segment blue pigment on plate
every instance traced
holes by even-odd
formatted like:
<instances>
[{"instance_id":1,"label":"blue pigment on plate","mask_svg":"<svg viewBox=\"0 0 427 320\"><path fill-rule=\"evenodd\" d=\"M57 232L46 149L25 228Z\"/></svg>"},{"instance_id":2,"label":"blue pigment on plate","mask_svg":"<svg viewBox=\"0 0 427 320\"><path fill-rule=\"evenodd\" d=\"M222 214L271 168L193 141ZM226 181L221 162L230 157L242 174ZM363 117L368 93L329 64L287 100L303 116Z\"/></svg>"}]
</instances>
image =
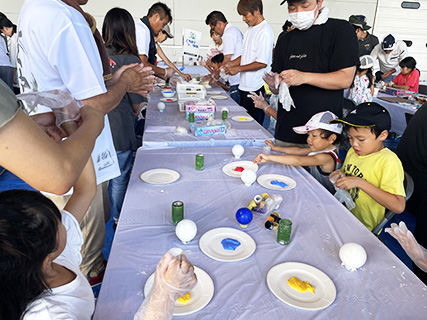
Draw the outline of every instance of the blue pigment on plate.
<instances>
[{"instance_id":1,"label":"blue pigment on plate","mask_svg":"<svg viewBox=\"0 0 427 320\"><path fill-rule=\"evenodd\" d=\"M225 250L234 250L242 244L238 241L234 239L228 238L226 238L221 241L221 243L222 245Z\"/></svg>"},{"instance_id":2,"label":"blue pigment on plate","mask_svg":"<svg viewBox=\"0 0 427 320\"><path fill-rule=\"evenodd\" d=\"M272 185L276 185L281 187L284 188L288 186L286 183L278 181L279 180L273 180L270 182Z\"/></svg>"}]
</instances>

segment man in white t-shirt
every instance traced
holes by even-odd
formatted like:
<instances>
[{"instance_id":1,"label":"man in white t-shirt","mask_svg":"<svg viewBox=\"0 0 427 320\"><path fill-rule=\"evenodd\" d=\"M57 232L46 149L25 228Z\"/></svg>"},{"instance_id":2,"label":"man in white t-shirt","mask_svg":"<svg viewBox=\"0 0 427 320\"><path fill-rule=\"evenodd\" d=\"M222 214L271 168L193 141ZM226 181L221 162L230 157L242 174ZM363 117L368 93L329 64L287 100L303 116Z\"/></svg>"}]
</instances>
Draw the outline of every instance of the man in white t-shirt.
<instances>
[{"instance_id":1,"label":"man in white t-shirt","mask_svg":"<svg viewBox=\"0 0 427 320\"><path fill-rule=\"evenodd\" d=\"M164 69L156 66L156 55L157 51L154 37L160 33L166 25L172 22L172 17L170 8L165 3L158 2L153 4L148 11L147 15L135 22L136 34L136 40L139 56L144 66L151 66L155 74L155 75L164 79L170 78L173 74L173 68L168 68Z\"/></svg>"},{"instance_id":2,"label":"man in white t-shirt","mask_svg":"<svg viewBox=\"0 0 427 320\"><path fill-rule=\"evenodd\" d=\"M374 67L374 72L378 81L383 80L381 81L387 82L391 81L400 73L400 69L399 64L402 60L408 56L408 50L407 46L405 42L401 40L397 40L392 34L387 34L381 43L377 44L370 54L374 60L378 59L379 65L379 69Z\"/></svg>"},{"instance_id":3,"label":"man in white t-shirt","mask_svg":"<svg viewBox=\"0 0 427 320\"><path fill-rule=\"evenodd\" d=\"M109 62L103 64L101 48L97 47L95 40L96 32L93 34L88 23L89 15L85 16L79 5L87 4L87 0L77 0L77 4L71 1L69 5L59 0L26 0L21 10L18 25L18 76L22 92L44 91L58 89L69 93L77 100L80 105L90 105L106 113L116 107L126 92L134 92L144 94L153 87L148 72L143 72L140 66L124 69L105 83L104 76L108 71L103 68ZM95 279L105 268L104 258L102 254L105 235L105 221L110 218L110 207L108 197L108 180L120 175L108 120L106 115L104 130L96 141L92 156L97 176L97 194L89 210L81 224L82 231L85 238L85 243L82 249L83 261L81 265L82 272L90 278ZM56 197L55 201L60 208L66 204L66 197ZM41 113L52 111L48 108L41 107L36 111Z\"/></svg>"},{"instance_id":4,"label":"man in white t-shirt","mask_svg":"<svg viewBox=\"0 0 427 320\"><path fill-rule=\"evenodd\" d=\"M262 125L264 118L264 114L263 110L255 108L253 100L248 96L253 92L265 94L263 76L265 72L269 72L271 68L273 46L274 44L274 35L272 29L263 16L263 5L261 0L240 0L237 9L239 14L243 16L243 20L249 27L245 33L243 39L242 53L241 56L225 65L226 74L235 75L240 72L240 82L239 87L240 103L255 120Z\"/></svg>"},{"instance_id":5,"label":"man in white t-shirt","mask_svg":"<svg viewBox=\"0 0 427 320\"><path fill-rule=\"evenodd\" d=\"M219 11L213 11L206 17L205 23L210 26L211 30L220 35L222 39L223 43L223 52L224 58L223 63L224 65L240 57L242 52L243 36L240 30L236 27L229 23L223 13ZM228 92L231 97L236 103L240 104L240 98L238 89L240 81L240 73L230 76L228 80L230 84L230 89Z\"/></svg>"}]
</instances>

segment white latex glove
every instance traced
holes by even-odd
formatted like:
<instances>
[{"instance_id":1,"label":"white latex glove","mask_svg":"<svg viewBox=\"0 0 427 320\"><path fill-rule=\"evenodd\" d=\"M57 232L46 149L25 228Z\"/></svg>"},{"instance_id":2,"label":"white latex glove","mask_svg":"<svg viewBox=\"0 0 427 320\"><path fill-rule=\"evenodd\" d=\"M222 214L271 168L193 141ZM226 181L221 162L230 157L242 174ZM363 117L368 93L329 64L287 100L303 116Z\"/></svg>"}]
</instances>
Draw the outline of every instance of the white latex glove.
<instances>
[{"instance_id":1,"label":"white latex glove","mask_svg":"<svg viewBox=\"0 0 427 320\"><path fill-rule=\"evenodd\" d=\"M402 221L397 225L396 223L392 223L390 228L385 228L385 232L389 233L393 237L397 240L408 255L415 264L421 269L425 272L427 272L427 251L425 248L418 244L412 233L407 228L406 224Z\"/></svg>"},{"instance_id":2,"label":"white latex glove","mask_svg":"<svg viewBox=\"0 0 427 320\"><path fill-rule=\"evenodd\" d=\"M224 81L224 82L228 81L229 77L228 73L227 75L224 69L222 68L221 67L219 75L221 79L222 78Z\"/></svg>"},{"instance_id":3,"label":"white latex glove","mask_svg":"<svg viewBox=\"0 0 427 320\"><path fill-rule=\"evenodd\" d=\"M30 111L35 111L38 105L42 105L51 108L55 115L56 121L56 126L59 128L63 123L71 121L77 121L80 117L80 109L77 104L73 97L67 92L55 89L50 91L25 93L17 95L17 98L23 101L27 102L27 105Z\"/></svg>"},{"instance_id":4,"label":"white latex glove","mask_svg":"<svg viewBox=\"0 0 427 320\"><path fill-rule=\"evenodd\" d=\"M155 274L154 284L150 292L146 297L134 317L134 320L168 320L172 319L173 311L176 300L190 291L197 284L197 278L194 272L194 267L188 260L185 253L180 248L173 248L166 253L158 264Z\"/></svg>"},{"instance_id":5,"label":"white latex glove","mask_svg":"<svg viewBox=\"0 0 427 320\"><path fill-rule=\"evenodd\" d=\"M289 91L289 86L286 82L282 81L280 82L279 93L279 100L283 107L286 111L290 111L292 106L294 109L295 107L295 106L292 98Z\"/></svg>"},{"instance_id":6,"label":"white latex glove","mask_svg":"<svg viewBox=\"0 0 427 320\"><path fill-rule=\"evenodd\" d=\"M171 78L169 82L170 85L174 87L176 87L178 83L182 83L181 82L179 78L174 78L176 77L172 78Z\"/></svg>"},{"instance_id":7,"label":"white latex glove","mask_svg":"<svg viewBox=\"0 0 427 320\"><path fill-rule=\"evenodd\" d=\"M271 89L276 89L279 87L280 81L280 76L278 73L270 72L265 72L263 78L263 79L268 85Z\"/></svg>"},{"instance_id":8,"label":"white latex glove","mask_svg":"<svg viewBox=\"0 0 427 320\"><path fill-rule=\"evenodd\" d=\"M171 78L172 77L174 73L174 69L170 68L167 68L166 71L166 76L167 78Z\"/></svg>"},{"instance_id":9,"label":"white latex glove","mask_svg":"<svg viewBox=\"0 0 427 320\"><path fill-rule=\"evenodd\" d=\"M261 92L258 96L255 92L251 92L250 94L250 98L254 101L254 106L259 109L262 109L265 113L266 111L266 110L269 106L264 99L264 98Z\"/></svg>"},{"instance_id":10,"label":"white latex glove","mask_svg":"<svg viewBox=\"0 0 427 320\"><path fill-rule=\"evenodd\" d=\"M339 178L344 177L344 175L341 171L337 170L337 171L332 172L329 177L330 182L332 183L336 191L334 195L335 198L340 202L345 204L348 210L351 210L355 208L355 204L351 196L347 190L336 187L336 182Z\"/></svg>"}]
</instances>

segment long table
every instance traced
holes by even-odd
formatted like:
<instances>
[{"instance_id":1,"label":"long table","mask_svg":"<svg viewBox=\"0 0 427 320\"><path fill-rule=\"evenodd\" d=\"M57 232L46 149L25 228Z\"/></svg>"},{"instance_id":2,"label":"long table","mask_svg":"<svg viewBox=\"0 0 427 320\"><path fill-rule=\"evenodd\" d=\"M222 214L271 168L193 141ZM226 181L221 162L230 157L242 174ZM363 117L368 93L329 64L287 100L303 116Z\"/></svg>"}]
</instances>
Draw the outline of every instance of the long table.
<instances>
[{"instance_id":1,"label":"long table","mask_svg":"<svg viewBox=\"0 0 427 320\"><path fill-rule=\"evenodd\" d=\"M406 118L405 114L407 113L411 114L415 114L416 110L415 106L410 106L397 103L389 102L379 98L384 97L394 97L383 93L379 93L377 97L373 97L373 101L381 105L389 111L391 118L391 131L401 135L405 130L407 125Z\"/></svg>"},{"instance_id":2,"label":"long table","mask_svg":"<svg viewBox=\"0 0 427 320\"><path fill-rule=\"evenodd\" d=\"M257 174L275 173L289 176L297 182L296 188L288 191L274 191L265 189L256 183L249 187L245 186L240 179L227 176L221 170L225 164L235 161L231 153L231 148L197 148L139 149L112 248L96 309L94 319L131 319L144 298L143 289L145 282L154 271L159 260L168 249L178 247L184 249L192 263L206 271L212 278L215 289L213 297L209 304L197 313L176 318L189 319L269 319L424 319L427 306L427 288L420 280L304 169L272 163L261 164ZM265 277L272 266L289 261L305 263L320 269L330 277L335 285L337 293L336 299L327 309L315 311L297 309L281 302L268 290ZM284 198L279 210L282 216L293 221L291 244L281 247L276 241L276 232L264 229L265 215L256 215L247 229L240 229L234 217L237 208L247 206L254 195L264 193L280 193ZM243 230L255 240L257 246L253 255L244 260L236 262L219 262L203 254L199 248L199 238L207 231L219 227L230 227ZM171 203L176 200L184 201L185 218L192 219L198 226L197 236L189 245L183 245L175 235L175 228L171 221ZM338 253L340 247L346 242L357 242L365 248L368 258L366 264L357 271L350 272L340 265ZM139 174L153 168L167 168L177 170L181 176L176 182L166 185L152 185L140 180ZM247 147L241 160L252 160L262 149L258 147ZM202 152L205 157L205 170L195 171L195 154Z\"/></svg>"},{"instance_id":3,"label":"long table","mask_svg":"<svg viewBox=\"0 0 427 320\"><path fill-rule=\"evenodd\" d=\"M178 102L166 102L166 109L161 113L156 106L162 97L160 88L156 88L154 92L150 93L150 100L147 107L146 124L143 140L143 147L148 148L181 147L190 147L195 145L207 147L228 146L232 146L236 144L241 144L245 146L263 146L266 139L273 139L272 135L255 121L247 122L238 122L231 119L234 117L244 117L248 119L252 119L247 113L245 109L234 102L225 92L221 87L214 87L206 91L218 91L223 96L228 98L224 100L215 100L216 106L215 119L221 119L221 109L226 106L229 110L229 121L232 130L228 130L226 134L197 137L190 132L182 135L174 133L175 128L179 125L189 130L189 122L185 118L187 113L179 111ZM207 95L207 100L210 96L211 95Z\"/></svg>"}]
</instances>

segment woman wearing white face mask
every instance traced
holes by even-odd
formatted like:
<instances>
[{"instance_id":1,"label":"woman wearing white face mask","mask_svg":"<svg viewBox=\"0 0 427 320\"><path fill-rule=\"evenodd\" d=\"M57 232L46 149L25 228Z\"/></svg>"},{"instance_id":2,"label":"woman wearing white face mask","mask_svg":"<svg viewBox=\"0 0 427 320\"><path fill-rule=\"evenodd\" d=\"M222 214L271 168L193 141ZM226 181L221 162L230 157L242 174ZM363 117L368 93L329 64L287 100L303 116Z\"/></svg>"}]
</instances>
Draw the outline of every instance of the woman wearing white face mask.
<instances>
[{"instance_id":1,"label":"woman wearing white face mask","mask_svg":"<svg viewBox=\"0 0 427 320\"><path fill-rule=\"evenodd\" d=\"M354 30L347 21L329 18L329 9L323 6L323 0L287 0L289 20L296 29L278 38L273 57L272 71L280 74L282 80L291 86L289 91L296 108L287 111L279 104L275 135L276 141L285 146L304 146L306 141L292 131L292 127L309 120L310 117L319 112L328 110L338 115L342 114L343 94L343 89L349 87L354 77L358 60L358 45ZM278 92L273 83L269 84L273 92Z\"/></svg>"}]
</instances>

